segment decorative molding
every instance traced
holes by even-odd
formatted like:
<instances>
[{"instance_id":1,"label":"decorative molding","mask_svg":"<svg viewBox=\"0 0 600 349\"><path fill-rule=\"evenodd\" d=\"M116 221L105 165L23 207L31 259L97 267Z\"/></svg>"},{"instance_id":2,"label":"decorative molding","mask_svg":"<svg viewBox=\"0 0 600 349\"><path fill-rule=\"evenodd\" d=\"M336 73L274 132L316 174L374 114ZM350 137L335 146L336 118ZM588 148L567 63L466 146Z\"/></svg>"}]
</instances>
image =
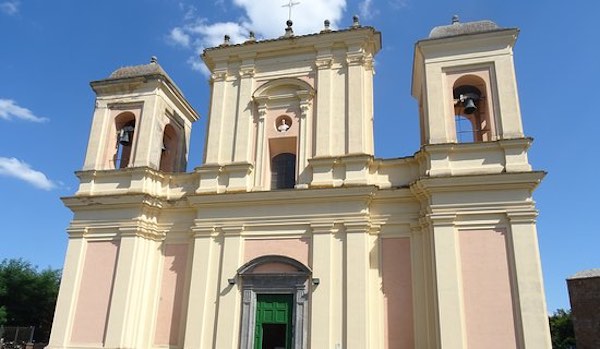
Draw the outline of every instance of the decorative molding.
<instances>
[{"instance_id":1,"label":"decorative molding","mask_svg":"<svg viewBox=\"0 0 600 349\"><path fill-rule=\"evenodd\" d=\"M217 72L213 72L210 77L211 82L221 82L226 80L228 76L227 72L225 71L219 71Z\"/></svg>"},{"instance_id":2,"label":"decorative molding","mask_svg":"<svg viewBox=\"0 0 600 349\"><path fill-rule=\"evenodd\" d=\"M250 78L254 77L256 72L254 66L242 66L239 71L239 77L242 78Z\"/></svg>"},{"instance_id":3,"label":"decorative molding","mask_svg":"<svg viewBox=\"0 0 600 349\"><path fill-rule=\"evenodd\" d=\"M315 65L318 70L332 69L331 68L333 63L333 59L331 58L319 58L315 61Z\"/></svg>"},{"instance_id":4,"label":"decorative molding","mask_svg":"<svg viewBox=\"0 0 600 349\"><path fill-rule=\"evenodd\" d=\"M349 53L346 58L346 62L348 66L354 66L363 65L365 62L366 57L367 56L362 53Z\"/></svg>"}]
</instances>

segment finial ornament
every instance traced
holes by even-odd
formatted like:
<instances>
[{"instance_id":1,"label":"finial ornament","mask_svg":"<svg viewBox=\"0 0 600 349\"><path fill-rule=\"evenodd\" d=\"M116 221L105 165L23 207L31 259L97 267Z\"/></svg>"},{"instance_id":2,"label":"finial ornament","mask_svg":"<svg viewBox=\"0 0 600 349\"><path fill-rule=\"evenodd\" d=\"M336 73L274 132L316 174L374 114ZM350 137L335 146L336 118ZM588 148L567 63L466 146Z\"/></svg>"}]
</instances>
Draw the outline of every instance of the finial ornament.
<instances>
[{"instance_id":1,"label":"finial ornament","mask_svg":"<svg viewBox=\"0 0 600 349\"><path fill-rule=\"evenodd\" d=\"M359 17L358 15L354 15L353 18L353 22L352 26L353 28L357 28L361 26L359 21Z\"/></svg>"},{"instance_id":2,"label":"finial ornament","mask_svg":"<svg viewBox=\"0 0 600 349\"><path fill-rule=\"evenodd\" d=\"M224 41L222 45L222 46L226 46L230 45L230 36L228 35L224 35Z\"/></svg>"},{"instance_id":3,"label":"finial ornament","mask_svg":"<svg viewBox=\"0 0 600 349\"><path fill-rule=\"evenodd\" d=\"M158 63L158 60L156 56L152 56L150 60L151 65L152 64L154 64Z\"/></svg>"},{"instance_id":4,"label":"finial ornament","mask_svg":"<svg viewBox=\"0 0 600 349\"><path fill-rule=\"evenodd\" d=\"M292 26L293 24L292 20L289 20L289 18L286 22L287 28L286 26L285 33L284 37L291 37L294 35L293 32Z\"/></svg>"},{"instance_id":5,"label":"finial ornament","mask_svg":"<svg viewBox=\"0 0 600 349\"><path fill-rule=\"evenodd\" d=\"M331 31L330 26L330 22L327 18L325 21L324 19L324 29L321 31L326 32L327 32Z\"/></svg>"},{"instance_id":6,"label":"finial ornament","mask_svg":"<svg viewBox=\"0 0 600 349\"><path fill-rule=\"evenodd\" d=\"M255 33L253 31L249 31L249 36L247 40L245 41L248 42L255 42L256 40Z\"/></svg>"},{"instance_id":7,"label":"finial ornament","mask_svg":"<svg viewBox=\"0 0 600 349\"><path fill-rule=\"evenodd\" d=\"M459 20L459 16L457 15L453 15L452 18L452 24L455 24L460 22Z\"/></svg>"}]
</instances>

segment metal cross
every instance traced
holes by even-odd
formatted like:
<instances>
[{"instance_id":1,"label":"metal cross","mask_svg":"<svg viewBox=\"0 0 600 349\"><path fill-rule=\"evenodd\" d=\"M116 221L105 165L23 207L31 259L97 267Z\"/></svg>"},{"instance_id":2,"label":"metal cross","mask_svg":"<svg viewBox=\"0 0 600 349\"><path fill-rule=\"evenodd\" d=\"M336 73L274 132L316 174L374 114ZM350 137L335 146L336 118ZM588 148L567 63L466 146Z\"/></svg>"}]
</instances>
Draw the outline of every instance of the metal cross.
<instances>
[{"instance_id":1,"label":"metal cross","mask_svg":"<svg viewBox=\"0 0 600 349\"><path fill-rule=\"evenodd\" d=\"M289 0L289 3L281 6L284 7L288 7L289 9L288 21L289 20L291 20L292 8L292 7L300 4L300 2L298 1Z\"/></svg>"}]
</instances>

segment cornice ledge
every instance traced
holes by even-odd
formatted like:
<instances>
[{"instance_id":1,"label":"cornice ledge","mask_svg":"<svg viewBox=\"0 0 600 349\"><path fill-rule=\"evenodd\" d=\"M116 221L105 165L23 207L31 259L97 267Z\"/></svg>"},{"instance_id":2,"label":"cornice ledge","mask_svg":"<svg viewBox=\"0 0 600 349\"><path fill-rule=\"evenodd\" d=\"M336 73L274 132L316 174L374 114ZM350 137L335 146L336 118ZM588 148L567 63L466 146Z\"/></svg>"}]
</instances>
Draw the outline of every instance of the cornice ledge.
<instances>
[{"instance_id":1,"label":"cornice ledge","mask_svg":"<svg viewBox=\"0 0 600 349\"><path fill-rule=\"evenodd\" d=\"M100 206L117 206L121 205L130 206L145 206L151 208L161 208L165 206L165 201L159 198L147 194L133 193L126 193L122 194L100 195L80 195L68 197L62 197L61 199L66 206L70 209Z\"/></svg>"},{"instance_id":2,"label":"cornice ledge","mask_svg":"<svg viewBox=\"0 0 600 349\"><path fill-rule=\"evenodd\" d=\"M279 203L283 202L290 203L307 202L329 200L333 198L337 198L345 200L354 199L362 200L366 199L370 200L379 189L375 186L369 185L364 186L332 188L315 188L298 190L294 189L287 190L267 191L246 192L194 194L187 196L188 202L194 206L210 206L214 207L220 205L266 203Z\"/></svg>"},{"instance_id":3,"label":"cornice ledge","mask_svg":"<svg viewBox=\"0 0 600 349\"><path fill-rule=\"evenodd\" d=\"M532 143L534 138L528 137L524 137L520 138L502 139L492 141L476 142L460 143L452 142L448 143L426 144L421 146L420 150L415 153L415 157L421 154L445 152L451 152L463 149L467 149L471 151L476 150L484 150L492 148L507 147L515 147L522 146L527 150Z\"/></svg>"},{"instance_id":4,"label":"cornice ledge","mask_svg":"<svg viewBox=\"0 0 600 349\"><path fill-rule=\"evenodd\" d=\"M121 169L114 169L98 170L96 169L75 171L75 175L80 179L85 178L96 177L100 177L102 178L114 176L117 177L121 177L130 175L135 174L147 174L153 177L163 179L168 176L164 173L151 168L146 166L142 166L140 167L129 167Z\"/></svg>"},{"instance_id":5,"label":"cornice ledge","mask_svg":"<svg viewBox=\"0 0 600 349\"><path fill-rule=\"evenodd\" d=\"M514 188L519 188L531 190L535 189L546 175L546 171L527 171L525 172L517 172L493 174L460 175L450 176L428 177L422 177L410 184L410 188L417 194L426 195L430 195L436 192L449 192L461 190L482 190L483 187L487 190L494 189L502 189L507 187Z\"/></svg>"}]
</instances>

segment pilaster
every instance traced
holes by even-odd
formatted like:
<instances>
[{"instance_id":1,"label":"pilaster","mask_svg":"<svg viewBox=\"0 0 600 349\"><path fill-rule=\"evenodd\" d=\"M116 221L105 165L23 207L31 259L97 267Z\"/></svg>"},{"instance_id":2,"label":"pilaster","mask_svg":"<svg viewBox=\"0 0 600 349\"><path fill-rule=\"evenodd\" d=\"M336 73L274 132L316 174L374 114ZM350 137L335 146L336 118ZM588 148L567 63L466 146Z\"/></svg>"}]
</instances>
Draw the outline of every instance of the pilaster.
<instances>
[{"instance_id":1,"label":"pilaster","mask_svg":"<svg viewBox=\"0 0 600 349\"><path fill-rule=\"evenodd\" d=\"M110 112L106 102L96 100L94 114L92 120L92 125L88 142L84 165L82 170L97 170L104 169L105 163L104 158L105 160L107 150L105 146L107 134L105 131L108 127Z\"/></svg>"},{"instance_id":2,"label":"pilaster","mask_svg":"<svg viewBox=\"0 0 600 349\"><path fill-rule=\"evenodd\" d=\"M365 100L364 62L364 53L361 46L350 48L347 54L347 67L348 71L347 82L347 86L348 106L347 111L348 115L346 147L346 152L351 154L360 153L367 153L365 122L365 104L371 102Z\"/></svg>"},{"instance_id":3,"label":"pilaster","mask_svg":"<svg viewBox=\"0 0 600 349\"><path fill-rule=\"evenodd\" d=\"M312 262L313 276L320 279L319 285L315 286L312 293L311 304L312 311L311 336L311 347L316 348L320 347L327 348L334 348L334 337L333 328L334 324L332 320L334 296L333 288L335 284L333 263L334 235L334 227L333 223L325 223L321 224L311 224L312 234Z\"/></svg>"},{"instance_id":4,"label":"pilaster","mask_svg":"<svg viewBox=\"0 0 600 349\"><path fill-rule=\"evenodd\" d=\"M144 98L144 102L141 115L134 134L135 141L133 142L132 157L133 155L131 167L141 167L146 166L157 169L160 156L157 158L152 158L153 146L158 148L162 141L162 135L157 134L158 115L165 109L165 105L163 101L159 99L158 95L155 90L150 96Z\"/></svg>"},{"instance_id":5,"label":"pilaster","mask_svg":"<svg viewBox=\"0 0 600 349\"><path fill-rule=\"evenodd\" d=\"M498 123L500 139L524 138L520 108L520 104L518 95L516 77L511 49L509 54L496 58L494 62L497 80L497 86L502 87L498 89L498 104L500 111L499 115L503 121Z\"/></svg>"},{"instance_id":6,"label":"pilaster","mask_svg":"<svg viewBox=\"0 0 600 349\"><path fill-rule=\"evenodd\" d=\"M258 113L257 118L257 129L256 156L254 183L255 190L262 190L265 186L263 176L264 178L264 173L266 153L267 149L266 149L264 140L265 138L265 121L267 110L266 99L258 99L257 102L258 106L257 109Z\"/></svg>"},{"instance_id":7,"label":"pilaster","mask_svg":"<svg viewBox=\"0 0 600 349\"><path fill-rule=\"evenodd\" d=\"M253 122L252 118L254 106L252 102L252 93L254 90L254 79L255 71L253 58L244 60L239 72L239 91L237 117L237 127L235 142L235 147L233 159L234 162L241 162L252 163L252 156L253 144L252 140Z\"/></svg>"},{"instance_id":8,"label":"pilaster","mask_svg":"<svg viewBox=\"0 0 600 349\"><path fill-rule=\"evenodd\" d=\"M351 349L359 349L370 348L370 338L371 326L369 312L369 299L370 295L369 276L369 224L366 222L358 222L354 223L345 223L346 249L346 254L345 258L346 262L345 272L346 302L345 306L346 312L346 348Z\"/></svg>"},{"instance_id":9,"label":"pilaster","mask_svg":"<svg viewBox=\"0 0 600 349\"><path fill-rule=\"evenodd\" d=\"M193 251L192 268L187 315L184 344L184 349L208 348L213 347L213 343L219 290L216 286L218 281L218 270L220 258L220 244L218 232L213 227L193 227Z\"/></svg>"},{"instance_id":10,"label":"pilaster","mask_svg":"<svg viewBox=\"0 0 600 349\"><path fill-rule=\"evenodd\" d=\"M512 212L506 213L510 224L509 235L509 248L513 258L511 266L514 277L514 283L513 287L516 298L515 305L517 309L516 319L517 323L517 333L520 348L538 348L548 349L552 347L550 337L547 309L545 300L535 220L538 213L534 211L528 212Z\"/></svg>"},{"instance_id":11,"label":"pilaster","mask_svg":"<svg viewBox=\"0 0 600 349\"><path fill-rule=\"evenodd\" d=\"M118 257L107 325L105 341L105 347L114 348L134 348L139 347L148 335L144 336L145 323L139 321L140 315L145 312L150 303L149 299L155 299L150 295L145 294L145 290L153 285L149 276L158 274L158 242L153 240L162 239L161 235L154 231L139 226L119 227L120 243Z\"/></svg>"},{"instance_id":12,"label":"pilaster","mask_svg":"<svg viewBox=\"0 0 600 349\"><path fill-rule=\"evenodd\" d=\"M298 172L298 180L295 188L307 189L309 185L310 181L309 165L308 160L312 154L312 139L311 134L312 116L311 95L307 94L300 94L300 120L299 124L300 128L299 137Z\"/></svg>"},{"instance_id":13,"label":"pilaster","mask_svg":"<svg viewBox=\"0 0 600 349\"><path fill-rule=\"evenodd\" d=\"M315 156L331 156L331 149L332 107L331 103L332 89L332 68L333 58L330 47L329 49L319 51L315 64L317 69L317 91L319 91L316 108L317 112L315 125Z\"/></svg>"},{"instance_id":14,"label":"pilaster","mask_svg":"<svg viewBox=\"0 0 600 349\"><path fill-rule=\"evenodd\" d=\"M58 348L63 348L68 346L76 309L77 296L79 292L80 272L83 268L83 264L85 256L85 241L83 237L85 230L77 231L69 230L70 235L67 248L64 266L61 279L60 287L52 324L52 329L48 347L49 349Z\"/></svg>"},{"instance_id":15,"label":"pilaster","mask_svg":"<svg viewBox=\"0 0 600 349\"><path fill-rule=\"evenodd\" d=\"M221 145L221 133L224 121L223 115L224 111L224 105L226 102L226 86L227 70L226 66L222 66L211 75L212 90L210 116L207 128L207 138L205 146L205 159L204 163L209 164L218 164L221 160L219 157Z\"/></svg>"},{"instance_id":16,"label":"pilaster","mask_svg":"<svg viewBox=\"0 0 600 349\"><path fill-rule=\"evenodd\" d=\"M223 229L223 245L219 280L217 280L218 290L220 297L218 304L215 348L234 349L238 347L239 343L239 333L238 333L241 314L241 295L237 285L231 285L227 282L229 278L235 278L242 261L243 249L242 227L227 227ZM236 330L233 334L231 331L232 327Z\"/></svg>"},{"instance_id":17,"label":"pilaster","mask_svg":"<svg viewBox=\"0 0 600 349\"><path fill-rule=\"evenodd\" d=\"M437 347L447 349L466 349L466 333L463 308L462 291L462 280L460 271L457 233L454 224L456 218L454 214L429 216L429 232L431 236L431 248L433 253L434 287L437 323L438 339Z\"/></svg>"}]
</instances>

